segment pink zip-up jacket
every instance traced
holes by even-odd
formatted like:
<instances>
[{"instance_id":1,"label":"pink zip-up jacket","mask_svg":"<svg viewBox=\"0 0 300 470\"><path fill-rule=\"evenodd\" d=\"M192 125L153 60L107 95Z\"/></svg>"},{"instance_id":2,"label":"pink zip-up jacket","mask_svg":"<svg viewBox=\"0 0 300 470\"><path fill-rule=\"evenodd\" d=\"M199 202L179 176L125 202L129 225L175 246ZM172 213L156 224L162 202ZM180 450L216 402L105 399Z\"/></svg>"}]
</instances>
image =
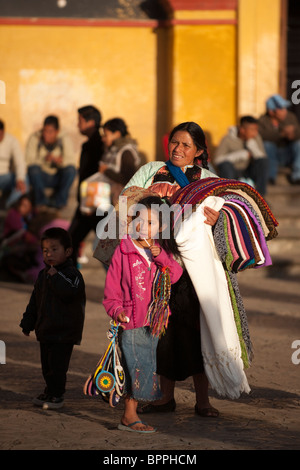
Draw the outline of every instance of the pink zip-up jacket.
<instances>
[{"instance_id":1,"label":"pink zip-up jacket","mask_svg":"<svg viewBox=\"0 0 300 470\"><path fill-rule=\"evenodd\" d=\"M151 268L144 257L139 252L132 241L129 237L121 240L113 255L110 266L107 273L105 285L103 305L108 315L116 321L118 314L124 311L129 319L129 323L121 325L128 329L133 329L145 326L149 323L146 322L147 311L151 301L152 291L152 287L157 267L162 268L168 265L170 274L170 279L172 284L178 281L182 274L183 270L179 263L174 260L173 256L168 254L162 249L158 256L152 258Z\"/></svg>"}]
</instances>

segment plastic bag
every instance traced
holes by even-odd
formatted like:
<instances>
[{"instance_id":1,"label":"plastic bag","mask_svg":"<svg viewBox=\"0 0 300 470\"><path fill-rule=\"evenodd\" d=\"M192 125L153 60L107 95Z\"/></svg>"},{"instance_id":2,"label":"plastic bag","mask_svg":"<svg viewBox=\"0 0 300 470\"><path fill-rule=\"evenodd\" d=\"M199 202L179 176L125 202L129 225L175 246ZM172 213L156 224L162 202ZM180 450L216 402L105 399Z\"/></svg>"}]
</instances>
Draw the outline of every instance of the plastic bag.
<instances>
[{"instance_id":1,"label":"plastic bag","mask_svg":"<svg viewBox=\"0 0 300 470\"><path fill-rule=\"evenodd\" d=\"M82 213L89 214L93 213L99 207L104 211L108 210L111 206L111 187L110 180L106 176L99 172L97 172L85 180L81 182L80 187L80 209Z\"/></svg>"}]
</instances>

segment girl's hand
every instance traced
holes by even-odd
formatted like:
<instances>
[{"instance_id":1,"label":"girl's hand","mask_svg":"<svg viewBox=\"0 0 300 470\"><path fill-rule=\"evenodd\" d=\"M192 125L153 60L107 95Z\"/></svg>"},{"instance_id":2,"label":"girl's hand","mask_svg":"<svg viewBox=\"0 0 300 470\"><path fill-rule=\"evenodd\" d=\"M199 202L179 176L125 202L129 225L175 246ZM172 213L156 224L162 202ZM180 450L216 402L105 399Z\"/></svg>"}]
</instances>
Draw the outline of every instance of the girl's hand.
<instances>
[{"instance_id":1,"label":"girl's hand","mask_svg":"<svg viewBox=\"0 0 300 470\"><path fill-rule=\"evenodd\" d=\"M48 271L48 273L51 277L52 276L57 273L57 271L52 265Z\"/></svg>"},{"instance_id":2,"label":"girl's hand","mask_svg":"<svg viewBox=\"0 0 300 470\"><path fill-rule=\"evenodd\" d=\"M117 317L118 322L123 323L128 323L128 318L125 313L126 312L121 312Z\"/></svg>"},{"instance_id":3,"label":"girl's hand","mask_svg":"<svg viewBox=\"0 0 300 470\"><path fill-rule=\"evenodd\" d=\"M219 216L219 212L207 206L205 206L204 209L204 214L206 217L205 223L211 226L214 226L217 221Z\"/></svg>"},{"instance_id":4,"label":"girl's hand","mask_svg":"<svg viewBox=\"0 0 300 470\"><path fill-rule=\"evenodd\" d=\"M161 247L158 245L152 245L150 248L151 253L153 257L155 257L159 255L161 251Z\"/></svg>"}]
</instances>

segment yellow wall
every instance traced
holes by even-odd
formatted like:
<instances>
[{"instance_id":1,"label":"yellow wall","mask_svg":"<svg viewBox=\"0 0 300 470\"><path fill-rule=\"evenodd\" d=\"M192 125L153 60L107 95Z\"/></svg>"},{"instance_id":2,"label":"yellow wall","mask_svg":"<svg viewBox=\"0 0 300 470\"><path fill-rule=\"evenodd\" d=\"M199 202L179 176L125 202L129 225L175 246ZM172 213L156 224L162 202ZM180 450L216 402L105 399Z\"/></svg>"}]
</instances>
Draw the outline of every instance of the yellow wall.
<instances>
[{"instance_id":1,"label":"yellow wall","mask_svg":"<svg viewBox=\"0 0 300 470\"><path fill-rule=\"evenodd\" d=\"M203 129L211 134L213 145L217 144L229 125L235 122L236 116L236 48L235 25L200 25L194 26L178 25L173 28L173 90L172 119L174 124L186 120L193 120L199 123Z\"/></svg>"},{"instance_id":2,"label":"yellow wall","mask_svg":"<svg viewBox=\"0 0 300 470\"><path fill-rule=\"evenodd\" d=\"M238 90L238 115L251 114L257 117L265 111L265 102L268 97L275 93L279 93L280 43L280 16L281 0L239 0L238 33L238 81L239 85Z\"/></svg>"},{"instance_id":3,"label":"yellow wall","mask_svg":"<svg viewBox=\"0 0 300 470\"><path fill-rule=\"evenodd\" d=\"M142 151L146 152L148 159L155 159L156 107L156 78L157 72L156 49L156 36L150 27L101 27L25 26L1 25L0 30L1 54L0 77L6 84L6 104L0 107L0 116L6 123L7 131L13 133L25 144L28 135L34 130L40 127L43 119L47 114L54 113L60 117L62 126L72 134L78 153L80 147L77 126L77 107L88 104L93 104L101 109L104 120L117 116L124 118L128 125L132 135L138 140Z\"/></svg>"},{"instance_id":4,"label":"yellow wall","mask_svg":"<svg viewBox=\"0 0 300 470\"><path fill-rule=\"evenodd\" d=\"M225 10L176 11L168 24L157 28L150 26L133 27L105 26L86 27L82 26L0 25L1 52L0 79L6 83L6 104L0 104L0 116L6 123L8 131L16 135L24 145L29 134L39 127L47 114L54 113L60 117L62 125L72 135L78 154L82 140L77 129L77 107L92 103L101 109L104 121L117 115L125 119L133 136L138 140L140 148L149 160L164 158L161 141L163 135L180 122L187 120L195 120L208 132L213 146L217 145L229 126L236 123L238 116L245 114L257 115L263 112L265 99L279 89L279 76L280 0L239 0L238 12Z\"/></svg>"}]
</instances>

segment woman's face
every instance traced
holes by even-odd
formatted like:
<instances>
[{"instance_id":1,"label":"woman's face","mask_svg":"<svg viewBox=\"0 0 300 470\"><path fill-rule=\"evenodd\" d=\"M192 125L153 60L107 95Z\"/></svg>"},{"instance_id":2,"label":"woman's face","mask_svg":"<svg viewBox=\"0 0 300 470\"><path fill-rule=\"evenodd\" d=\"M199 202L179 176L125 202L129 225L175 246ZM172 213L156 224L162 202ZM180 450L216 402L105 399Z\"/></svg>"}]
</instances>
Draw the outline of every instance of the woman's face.
<instances>
[{"instance_id":1,"label":"woman's face","mask_svg":"<svg viewBox=\"0 0 300 470\"><path fill-rule=\"evenodd\" d=\"M102 140L106 147L108 148L112 145L114 141L121 137L121 135L120 131L115 131L113 132L106 128L103 128L103 131Z\"/></svg>"},{"instance_id":2,"label":"woman's face","mask_svg":"<svg viewBox=\"0 0 300 470\"><path fill-rule=\"evenodd\" d=\"M193 165L195 158L200 156L203 152L203 150L198 150L192 139L191 135L186 131L177 131L173 136L169 143L168 147L170 160L175 166L179 167L183 167L187 165Z\"/></svg>"}]
</instances>

